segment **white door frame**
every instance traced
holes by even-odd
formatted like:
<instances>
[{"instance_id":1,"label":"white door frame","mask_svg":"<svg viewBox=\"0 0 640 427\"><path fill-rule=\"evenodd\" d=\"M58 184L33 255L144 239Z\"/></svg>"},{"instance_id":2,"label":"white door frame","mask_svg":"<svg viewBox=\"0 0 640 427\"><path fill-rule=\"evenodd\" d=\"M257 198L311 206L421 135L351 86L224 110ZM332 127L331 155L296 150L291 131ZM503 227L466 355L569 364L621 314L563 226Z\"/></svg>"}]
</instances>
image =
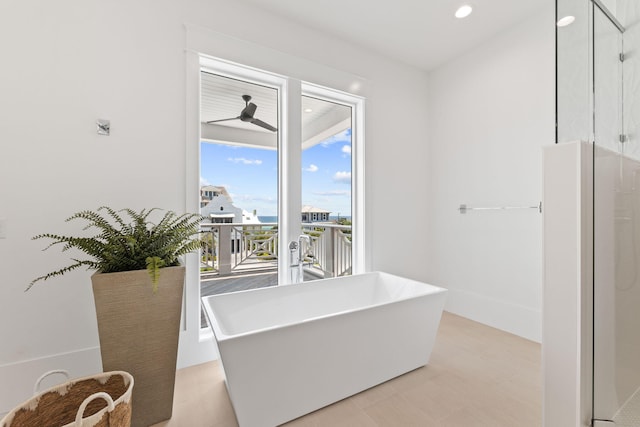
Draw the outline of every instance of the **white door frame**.
<instances>
[{"instance_id":1,"label":"white door frame","mask_svg":"<svg viewBox=\"0 0 640 427\"><path fill-rule=\"evenodd\" d=\"M278 89L279 117L278 121L279 201L279 221L283 224L279 229L279 284L289 283L289 263L288 244L292 240L297 240L301 227L300 209L301 205L301 152L302 148L301 115L301 95L309 95L352 106L352 210L353 224L353 274L365 272L364 161L364 97L366 83L364 79L267 48L199 27L186 26L186 139L185 143L186 177L185 207L187 212L198 212L200 204L199 184L200 180L200 73L203 66L210 68L219 74L226 74ZM199 254L193 253L186 257L185 293L178 359L178 367L186 367L218 358L211 330L200 328ZM327 87L302 82L314 81Z\"/></svg>"}]
</instances>

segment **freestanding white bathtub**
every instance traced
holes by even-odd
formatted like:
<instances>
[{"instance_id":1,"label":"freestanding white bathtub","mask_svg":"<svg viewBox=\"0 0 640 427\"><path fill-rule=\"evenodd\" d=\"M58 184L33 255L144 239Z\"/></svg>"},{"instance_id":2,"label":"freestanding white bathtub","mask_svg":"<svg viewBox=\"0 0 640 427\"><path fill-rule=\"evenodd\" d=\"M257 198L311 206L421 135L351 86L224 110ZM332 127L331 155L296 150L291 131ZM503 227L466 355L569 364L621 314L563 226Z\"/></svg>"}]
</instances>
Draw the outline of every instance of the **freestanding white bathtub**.
<instances>
[{"instance_id":1,"label":"freestanding white bathtub","mask_svg":"<svg viewBox=\"0 0 640 427\"><path fill-rule=\"evenodd\" d=\"M308 413L427 364L432 350L445 300L446 289L380 272L205 297L202 303L214 333L224 372L228 391L240 427L256 427L275 426Z\"/></svg>"}]
</instances>

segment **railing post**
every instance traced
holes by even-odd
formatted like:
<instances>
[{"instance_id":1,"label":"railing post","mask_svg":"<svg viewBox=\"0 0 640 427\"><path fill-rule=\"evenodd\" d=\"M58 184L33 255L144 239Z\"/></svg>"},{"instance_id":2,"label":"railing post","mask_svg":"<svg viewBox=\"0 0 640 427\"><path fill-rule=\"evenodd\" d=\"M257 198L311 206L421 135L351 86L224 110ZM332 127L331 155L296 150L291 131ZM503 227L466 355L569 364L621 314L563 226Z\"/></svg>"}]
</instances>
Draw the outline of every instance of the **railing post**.
<instances>
[{"instance_id":1,"label":"railing post","mask_svg":"<svg viewBox=\"0 0 640 427\"><path fill-rule=\"evenodd\" d=\"M323 266L324 274L324 278L335 277L334 264L334 233L332 227L325 227L323 232L324 248L325 253L324 254L325 265Z\"/></svg>"},{"instance_id":2,"label":"railing post","mask_svg":"<svg viewBox=\"0 0 640 427\"><path fill-rule=\"evenodd\" d=\"M220 275L227 275L231 273L231 258L232 254L231 239L231 235L232 227L225 225L221 224L219 228L218 257L218 270Z\"/></svg>"}]
</instances>

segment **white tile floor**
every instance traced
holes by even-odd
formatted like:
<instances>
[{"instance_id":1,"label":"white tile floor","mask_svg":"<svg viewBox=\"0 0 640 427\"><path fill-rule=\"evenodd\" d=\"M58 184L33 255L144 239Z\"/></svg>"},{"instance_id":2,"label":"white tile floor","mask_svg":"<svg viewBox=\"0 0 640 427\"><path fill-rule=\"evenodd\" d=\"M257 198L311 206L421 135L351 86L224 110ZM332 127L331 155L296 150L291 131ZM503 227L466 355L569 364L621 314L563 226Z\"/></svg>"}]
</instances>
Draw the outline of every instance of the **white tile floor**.
<instances>
[{"instance_id":1,"label":"white tile floor","mask_svg":"<svg viewBox=\"0 0 640 427\"><path fill-rule=\"evenodd\" d=\"M413 426L454 427L538 427L542 425L540 358L540 345L521 338L445 312L442 319L435 347L429 365L288 423L287 427L323 426L338 427L374 426L382 427ZM237 423L224 384L221 369L217 361L177 371L173 418L154 427L235 427Z\"/></svg>"}]
</instances>

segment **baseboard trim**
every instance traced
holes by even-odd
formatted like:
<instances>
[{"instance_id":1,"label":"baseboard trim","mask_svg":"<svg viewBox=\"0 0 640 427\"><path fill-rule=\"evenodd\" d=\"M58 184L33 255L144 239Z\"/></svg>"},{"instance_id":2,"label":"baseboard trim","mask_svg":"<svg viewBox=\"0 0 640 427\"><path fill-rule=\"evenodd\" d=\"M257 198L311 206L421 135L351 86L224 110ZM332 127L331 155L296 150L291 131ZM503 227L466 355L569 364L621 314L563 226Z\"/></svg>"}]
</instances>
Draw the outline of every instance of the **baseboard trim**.
<instances>
[{"instance_id":1,"label":"baseboard trim","mask_svg":"<svg viewBox=\"0 0 640 427\"><path fill-rule=\"evenodd\" d=\"M541 310L536 310L470 292L453 289L448 289L447 301L445 305L445 310L452 313L522 337L526 339L540 343L541 339L542 323Z\"/></svg>"},{"instance_id":2,"label":"baseboard trim","mask_svg":"<svg viewBox=\"0 0 640 427\"><path fill-rule=\"evenodd\" d=\"M102 366L99 346L85 349L28 360L0 366L0 406L0 417L2 417L25 401L32 397L35 381L45 372L56 369L62 369L67 370L72 378L78 378L102 372ZM45 380L42 384L41 389L46 389L58 383L64 382L64 378L59 376L52 377L49 381Z\"/></svg>"}]
</instances>

